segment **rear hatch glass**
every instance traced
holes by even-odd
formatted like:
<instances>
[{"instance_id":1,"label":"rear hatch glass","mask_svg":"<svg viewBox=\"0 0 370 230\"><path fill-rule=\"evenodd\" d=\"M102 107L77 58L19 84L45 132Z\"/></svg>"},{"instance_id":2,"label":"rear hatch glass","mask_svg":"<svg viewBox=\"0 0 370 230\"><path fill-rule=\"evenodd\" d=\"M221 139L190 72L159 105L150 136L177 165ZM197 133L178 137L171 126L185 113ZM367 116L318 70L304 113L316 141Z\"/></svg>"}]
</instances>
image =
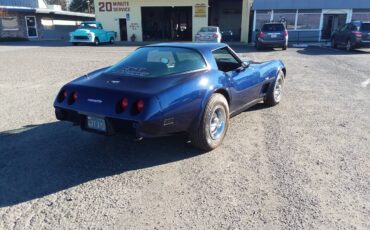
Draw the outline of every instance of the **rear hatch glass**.
<instances>
[{"instance_id":1,"label":"rear hatch glass","mask_svg":"<svg viewBox=\"0 0 370 230\"><path fill-rule=\"evenodd\" d=\"M262 31L266 34L265 39L266 40L272 40L270 41L279 40L283 40L284 38L284 36L285 28L283 24L266 24L262 27Z\"/></svg>"},{"instance_id":2,"label":"rear hatch glass","mask_svg":"<svg viewBox=\"0 0 370 230\"><path fill-rule=\"evenodd\" d=\"M285 27L281 24L265 24L262 29L262 31L271 32L280 32L285 30Z\"/></svg>"},{"instance_id":3,"label":"rear hatch glass","mask_svg":"<svg viewBox=\"0 0 370 230\"><path fill-rule=\"evenodd\" d=\"M200 32L211 33L216 33L217 32L217 28L213 27L205 27L201 28Z\"/></svg>"}]
</instances>

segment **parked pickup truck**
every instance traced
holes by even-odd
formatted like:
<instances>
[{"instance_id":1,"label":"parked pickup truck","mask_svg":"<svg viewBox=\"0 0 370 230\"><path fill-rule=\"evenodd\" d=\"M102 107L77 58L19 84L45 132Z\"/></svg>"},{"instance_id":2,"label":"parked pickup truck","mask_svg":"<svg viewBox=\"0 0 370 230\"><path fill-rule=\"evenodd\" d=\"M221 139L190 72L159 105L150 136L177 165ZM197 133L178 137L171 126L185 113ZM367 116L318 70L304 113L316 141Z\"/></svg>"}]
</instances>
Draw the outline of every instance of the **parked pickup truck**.
<instances>
[{"instance_id":1,"label":"parked pickup truck","mask_svg":"<svg viewBox=\"0 0 370 230\"><path fill-rule=\"evenodd\" d=\"M73 45L77 45L80 43L89 43L93 44L98 45L101 43L114 43L116 37L116 33L114 32L109 31L105 31L101 23L96 21L85 21L80 24L79 28L74 31L70 33L70 40L69 40Z\"/></svg>"}]
</instances>

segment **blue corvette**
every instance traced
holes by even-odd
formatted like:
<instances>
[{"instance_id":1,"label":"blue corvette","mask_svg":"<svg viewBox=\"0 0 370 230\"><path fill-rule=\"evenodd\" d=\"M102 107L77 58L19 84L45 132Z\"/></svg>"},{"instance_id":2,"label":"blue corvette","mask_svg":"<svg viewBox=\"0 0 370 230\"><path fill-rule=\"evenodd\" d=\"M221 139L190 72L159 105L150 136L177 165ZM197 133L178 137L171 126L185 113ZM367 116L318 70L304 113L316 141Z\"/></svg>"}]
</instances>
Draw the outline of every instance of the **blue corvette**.
<instances>
[{"instance_id":1,"label":"blue corvette","mask_svg":"<svg viewBox=\"0 0 370 230\"><path fill-rule=\"evenodd\" d=\"M187 133L193 145L201 149L208 151L218 147L222 142L226 134L229 124L229 118L262 101L269 106L277 105L281 100L286 71L284 64L278 60L262 63L258 63L249 61L243 62L230 47L225 44L189 43L167 43L141 47L118 63L112 66L97 70L74 80L62 87L55 100L54 106L57 119L63 121L69 121L79 125L83 130L95 132L107 135L118 133L132 134L137 138L157 137L182 133Z\"/></svg>"}]
</instances>

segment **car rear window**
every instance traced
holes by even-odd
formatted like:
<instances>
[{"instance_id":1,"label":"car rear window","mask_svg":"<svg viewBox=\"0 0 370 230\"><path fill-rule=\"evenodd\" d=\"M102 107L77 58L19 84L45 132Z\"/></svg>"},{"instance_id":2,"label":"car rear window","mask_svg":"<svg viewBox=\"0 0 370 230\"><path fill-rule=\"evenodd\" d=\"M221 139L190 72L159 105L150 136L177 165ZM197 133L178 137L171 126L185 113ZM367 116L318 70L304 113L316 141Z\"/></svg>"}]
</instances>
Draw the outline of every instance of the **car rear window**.
<instances>
[{"instance_id":1,"label":"car rear window","mask_svg":"<svg viewBox=\"0 0 370 230\"><path fill-rule=\"evenodd\" d=\"M266 24L262 27L262 31L284 31L285 29L284 25L282 24Z\"/></svg>"},{"instance_id":2,"label":"car rear window","mask_svg":"<svg viewBox=\"0 0 370 230\"><path fill-rule=\"evenodd\" d=\"M361 27L361 30L366 31L370 31L370 23L363 23Z\"/></svg>"},{"instance_id":3,"label":"car rear window","mask_svg":"<svg viewBox=\"0 0 370 230\"><path fill-rule=\"evenodd\" d=\"M200 32L217 32L217 28L215 27L205 27L201 28Z\"/></svg>"},{"instance_id":4,"label":"car rear window","mask_svg":"<svg viewBox=\"0 0 370 230\"><path fill-rule=\"evenodd\" d=\"M117 64L108 69L105 73L114 74L124 76L139 77L148 78L159 77L171 74L176 74L196 70L205 69L206 64L201 54L194 50L185 48L169 47L144 47L137 50Z\"/></svg>"}]
</instances>

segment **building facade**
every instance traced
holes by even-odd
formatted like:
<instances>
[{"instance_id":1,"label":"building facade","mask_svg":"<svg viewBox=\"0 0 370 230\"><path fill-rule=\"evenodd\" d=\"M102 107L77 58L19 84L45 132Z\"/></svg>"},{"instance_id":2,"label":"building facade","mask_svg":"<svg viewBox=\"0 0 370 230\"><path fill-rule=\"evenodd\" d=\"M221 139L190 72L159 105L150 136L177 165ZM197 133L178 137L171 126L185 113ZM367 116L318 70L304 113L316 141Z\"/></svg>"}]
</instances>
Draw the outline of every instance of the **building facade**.
<instances>
[{"instance_id":1,"label":"building facade","mask_svg":"<svg viewBox=\"0 0 370 230\"><path fill-rule=\"evenodd\" d=\"M73 31L81 21L90 20L94 20L95 16L91 14L78 13L65 11L62 11L60 6L54 5L51 6L46 4L43 0L0 0L0 38L24 38L32 40L53 39L68 39L69 35L69 32Z\"/></svg>"},{"instance_id":2,"label":"building facade","mask_svg":"<svg viewBox=\"0 0 370 230\"><path fill-rule=\"evenodd\" d=\"M332 32L347 23L355 20L370 21L370 0L307 0L303 1L291 0L282 0L278 1L272 0L255 0L252 7L253 13L253 39L255 38L256 30L260 29L264 23L272 21L282 21L286 22L290 41L315 42L326 41L330 39Z\"/></svg>"},{"instance_id":3,"label":"building facade","mask_svg":"<svg viewBox=\"0 0 370 230\"><path fill-rule=\"evenodd\" d=\"M240 41L247 42L248 40L251 0L94 0L96 19L102 23L105 29L117 32L118 36L117 39L123 41L192 41L200 28L208 25L219 26L222 31L232 31L235 41Z\"/></svg>"}]
</instances>

